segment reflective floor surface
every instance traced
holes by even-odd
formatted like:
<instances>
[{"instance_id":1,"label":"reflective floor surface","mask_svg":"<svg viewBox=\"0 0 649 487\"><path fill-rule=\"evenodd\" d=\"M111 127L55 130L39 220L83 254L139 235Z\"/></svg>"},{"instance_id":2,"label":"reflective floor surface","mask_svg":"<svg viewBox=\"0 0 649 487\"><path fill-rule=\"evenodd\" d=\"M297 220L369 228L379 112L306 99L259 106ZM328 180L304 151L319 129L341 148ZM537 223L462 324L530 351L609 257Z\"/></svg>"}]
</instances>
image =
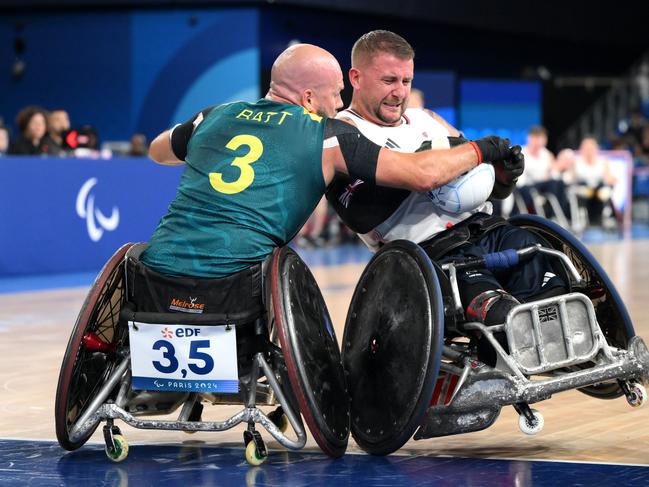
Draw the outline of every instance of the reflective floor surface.
<instances>
[{"instance_id":1,"label":"reflective floor surface","mask_svg":"<svg viewBox=\"0 0 649 487\"><path fill-rule=\"evenodd\" d=\"M426 455L377 457L355 453L334 461L319 453L289 453L285 451L272 451L268 462L258 467L251 467L245 462L243 448L218 448L190 442L179 446L132 446L128 458L120 464L111 463L106 457L101 444L87 445L74 452L65 452L54 442L15 440L0 440L0 486L100 485L113 487L140 486L274 486L314 487L379 486L392 487L409 486L479 486L483 487L568 486L649 486L649 467L638 466L565 462L430 457Z\"/></svg>"}]
</instances>

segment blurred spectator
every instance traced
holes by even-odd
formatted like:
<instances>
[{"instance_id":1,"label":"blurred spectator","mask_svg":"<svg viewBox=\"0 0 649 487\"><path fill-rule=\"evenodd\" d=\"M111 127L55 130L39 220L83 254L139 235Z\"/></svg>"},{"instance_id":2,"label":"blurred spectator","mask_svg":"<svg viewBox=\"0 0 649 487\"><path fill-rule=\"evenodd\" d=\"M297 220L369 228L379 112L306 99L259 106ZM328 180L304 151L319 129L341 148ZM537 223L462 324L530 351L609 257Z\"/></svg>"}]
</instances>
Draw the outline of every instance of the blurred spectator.
<instances>
[{"instance_id":1,"label":"blurred spectator","mask_svg":"<svg viewBox=\"0 0 649 487\"><path fill-rule=\"evenodd\" d=\"M48 132L44 139L44 144L46 144L48 149L47 152L52 155L65 155L68 151L65 146L63 138L65 133L70 130L70 121L68 113L62 109L55 109L50 112L48 118Z\"/></svg>"},{"instance_id":2,"label":"blurred spectator","mask_svg":"<svg viewBox=\"0 0 649 487\"><path fill-rule=\"evenodd\" d=\"M555 195L564 217L569 218L570 208L565 189L565 185L560 177L553 178L553 169L555 165L554 155L547 148L547 130L541 126L534 126L528 131L527 144L522 148L525 156L525 171L519 182L518 188L528 210L533 213L537 213L537 207L534 197L538 195ZM547 207L548 216L552 216L552 207Z\"/></svg>"},{"instance_id":3,"label":"blurred spectator","mask_svg":"<svg viewBox=\"0 0 649 487\"><path fill-rule=\"evenodd\" d=\"M561 179L567 187L576 183L575 168L576 156L574 151L571 149L563 149L558 154L555 161L552 172L555 179Z\"/></svg>"},{"instance_id":4,"label":"blurred spectator","mask_svg":"<svg viewBox=\"0 0 649 487\"><path fill-rule=\"evenodd\" d=\"M43 139L47 132L47 113L43 108L36 106L28 106L20 111L16 118L16 125L20 133L11 146L9 153L19 155L34 155L47 154L48 148Z\"/></svg>"},{"instance_id":5,"label":"blurred spectator","mask_svg":"<svg viewBox=\"0 0 649 487\"><path fill-rule=\"evenodd\" d=\"M649 124L643 129L640 141L635 150L635 155L639 162L645 165L649 165Z\"/></svg>"},{"instance_id":6,"label":"blurred spectator","mask_svg":"<svg viewBox=\"0 0 649 487\"><path fill-rule=\"evenodd\" d=\"M594 225L601 225L604 206L611 203L612 189L616 182L615 177L611 174L608 160L600 154L598 141L592 135L583 139L580 145L580 153L576 160L574 168L576 182L579 186L577 191L580 198L585 202L590 223Z\"/></svg>"},{"instance_id":7,"label":"blurred spectator","mask_svg":"<svg viewBox=\"0 0 649 487\"><path fill-rule=\"evenodd\" d=\"M8 151L9 147L9 132L6 126L0 125L0 157L6 155Z\"/></svg>"},{"instance_id":8,"label":"blurred spectator","mask_svg":"<svg viewBox=\"0 0 649 487\"><path fill-rule=\"evenodd\" d=\"M645 118L640 109L636 109L631 112L629 120L625 122L626 128L623 132L623 134L627 144L632 148L637 146L641 141L644 128L649 126L649 121Z\"/></svg>"},{"instance_id":9,"label":"blurred spectator","mask_svg":"<svg viewBox=\"0 0 649 487\"><path fill-rule=\"evenodd\" d=\"M130 144L130 149L128 155L133 156L147 156L148 151L148 147L145 134L136 133L131 137Z\"/></svg>"},{"instance_id":10,"label":"blurred spectator","mask_svg":"<svg viewBox=\"0 0 649 487\"><path fill-rule=\"evenodd\" d=\"M643 113L649 117L649 60L645 59L642 63L639 69L635 79L637 88L641 103Z\"/></svg>"},{"instance_id":11,"label":"blurred spectator","mask_svg":"<svg viewBox=\"0 0 649 487\"><path fill-rule=\"evenodd\" d=\"M414 108L425 109L425 102L424 93L420 90L412 87L408 102L408 108Z\"/></svg>"}]
</instances>

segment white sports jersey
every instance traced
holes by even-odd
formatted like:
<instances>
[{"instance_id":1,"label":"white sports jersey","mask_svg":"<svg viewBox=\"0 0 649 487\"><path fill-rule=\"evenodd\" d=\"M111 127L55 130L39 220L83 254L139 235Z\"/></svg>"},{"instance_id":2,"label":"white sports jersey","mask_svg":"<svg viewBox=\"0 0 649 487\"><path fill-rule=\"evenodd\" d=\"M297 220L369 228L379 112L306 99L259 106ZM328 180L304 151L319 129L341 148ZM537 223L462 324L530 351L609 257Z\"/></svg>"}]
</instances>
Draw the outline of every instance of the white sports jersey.
<instances>
[{"instance_id":1,"label":"white sports jersey","mask_svg":"<svg viewBox=\"0 0 649 487\"><path fill-rule=\"evenodd\" d=\"M579 183L587 185L588 187L595 188L605 182L606 168L608 163L606 159L602 157L597 157L594 162L590 164L584 160L581 156L578 156L575 162L574 169L576 179Z\"/></svg>"},{"instance_id":2,"label":"white sports jersey","mask_svg":"<svg viewBox=\"0 0 649 487\"><path fill-rule=\"evenodd\" d=\"M447 213L435 206L426 193L412 192L401 204L393 214L367 234L358 235L372 251L378 250L379 244L399 239L404 239L420 243L430 238L454 224L465 219L477 211L492 213L492 206L490 202L485 203L473 211L460 214ZM336 118L348 118L352 120L363 135L375 143L393 150L404 152L415 152L425 140L433 140L433 148L449 148L448 139L449 133L446 127L432 117L422 109L409 109L404 113L401 124L393 127L380 126L367 121L349 108L340 112ZM352 186L356 186L364 183L358 179ZM442 141L443 146L435 144Z\"/></svg>"},{"instance_id":3,"label":"white sports jersey","mask_svg":"<svg viewBox=\"0 0 649 487\"><path fill-rule=\"evenodd\" d=\"M551 168L554 155L547 148L542 147L538 155L532 155L526 145L521 149L525 158L525 169L523 174L519 179L517 185L519 186L531 185L542 182L545 182L551 179Z\"/></svg>"}]
</instances>

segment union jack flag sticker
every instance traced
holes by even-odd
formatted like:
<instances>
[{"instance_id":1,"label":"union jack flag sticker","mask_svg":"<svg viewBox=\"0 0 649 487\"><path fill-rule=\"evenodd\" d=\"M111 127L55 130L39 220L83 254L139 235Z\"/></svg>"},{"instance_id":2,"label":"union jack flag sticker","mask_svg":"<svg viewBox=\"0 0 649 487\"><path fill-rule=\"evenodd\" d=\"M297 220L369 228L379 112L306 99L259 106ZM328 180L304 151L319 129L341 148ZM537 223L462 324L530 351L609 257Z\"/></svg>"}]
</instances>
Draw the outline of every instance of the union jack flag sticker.
<instances>
[{"instance_id":1,"label":"union jack flag sticker","mask_svg":"<svg viewBox=\"0 0 649 487\"><path fill-rule=\"evenodd\" d=\"M551 306L539 309L538 312L539 321L542 323L546 322L555 321L558 319L558 311L556 306Z\"/></svg>"}]
</instances>

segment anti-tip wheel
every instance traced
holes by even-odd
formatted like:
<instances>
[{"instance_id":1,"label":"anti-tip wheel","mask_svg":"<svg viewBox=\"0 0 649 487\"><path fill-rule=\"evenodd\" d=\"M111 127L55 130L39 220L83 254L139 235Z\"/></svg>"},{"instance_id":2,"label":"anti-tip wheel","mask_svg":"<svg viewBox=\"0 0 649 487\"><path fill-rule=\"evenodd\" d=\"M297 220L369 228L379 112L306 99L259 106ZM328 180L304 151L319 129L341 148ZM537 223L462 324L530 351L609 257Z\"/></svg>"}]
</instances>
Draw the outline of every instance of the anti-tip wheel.
<instances>
[{"instance_id":1,"label":"anti-tip wheel","mask_svg":"<svg viewBox=\"0 0 649 487\"><path fill-rule=\"evenodd\" d=\"M129 446L127 441L124 436L120 435L114 435L113 438L114 450L109 450L108 446L105 448L106 454L111 461L116 462L120 462L124 460L128 455L129 450Z\"/></svg>"},{"instance_id":2,"label":"anti-tip wheel","mask_svg":"<svg viewBox=\"0 0 649 487\"><path fill-rule=\"evenodd\" d=\"M627 397L627 401L629 405L635 408L642 407L646 403L647 399L647 390L642 384L638 383L632 383L629 387L630 394Z\"/></svg>"},{"instance_id":3,"label":"anti-tip wheel","mask_svg":"<svg viewBox=\"0 0 649 487\"><path fill-rule=\"evenodd\" d=\"M534 417L534 421L529 421L523 413L519 417L519 429L525 434L530 435L534 435L539 433L543 429L544 425L544 420L543 416L539 411L535 409L530 409Z\"/></svg>"},{"instance_id":4,"label":"anti-tip wheel","mask_svg":"<svg viewBox=\"0 0 649 487\"><path fill-rule=\"evenodd\" d=\"M266 461L268 457L260 455L254 441L250 441L246 447L245 453L246 459L249 464L254 466L258 466L262 464Z\"/></svg>"}]
</instances>

